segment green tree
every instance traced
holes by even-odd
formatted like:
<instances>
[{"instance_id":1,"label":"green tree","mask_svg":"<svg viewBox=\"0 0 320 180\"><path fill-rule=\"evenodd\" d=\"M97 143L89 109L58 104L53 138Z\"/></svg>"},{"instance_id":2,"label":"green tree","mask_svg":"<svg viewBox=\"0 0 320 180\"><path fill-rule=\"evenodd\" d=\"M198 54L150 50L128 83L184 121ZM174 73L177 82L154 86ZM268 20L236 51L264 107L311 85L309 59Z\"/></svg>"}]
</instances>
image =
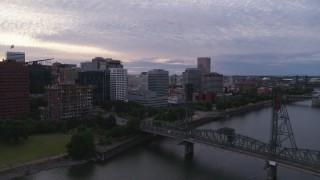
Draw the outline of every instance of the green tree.
<instances>
[{"instance_id":1,"label":"green tree","mask_svg":"<svg viewBox=\"0 0 320 180\"><path fill-rule=\"evenodd\" d=\"M124 137L126 135L126 131L125 127L121 126L116 126L112 128L107 135L107 137L112 136L110 137L117 138Z\"/></svg>"},{"instance_id":2,"label":"green tree","mask_svg":"<svg viewBox=\"0 0 320 180\"><path fill-rule=\"evenodd\" d=\"M29 135L28 130L28 129L24 123L20 120L16 120L11 119L7 120L6 120L1 123L0 134L1 139L5 140L6 141L13 141L17 142L21 140L22 139L27 140Z\"/></svg>"},{"instance_id":3,"label":"green tree","mask_svg":"<svg viewBox=\"0 0 320 180\"><path fill-rule=\"evenodd\" d=\"M87 130L87 131L76 134L71 137L71 140L66 146L68 154L72 159L78 160L88 158L93 156L95 152L95 147L94 140L93 136L90 131Z\"/></svg>"},{"instance_id":4,"label":"green tree","mask_svg":"<svg viewBox=\"0 0 320 180\"><path fill-rule=\"evenodd\" d=\"M101 116L96 117L96 122L101 129L109 130L116 126L116 118L112 115L107 118L104 118Z\"/></svg>"},{"instance_id":5,"label":"green tree","mask_svg":"<svg viewBox=\"0 0 320 180\"><path fill-rule=\"evenodd\" d=\"M130 118L125 126L126 134L131 135L135 135L139 133L140 131L141 133L139 126L141 122L141 120L137 118L131 118L131 120Z\"/></svg>"}]
</instances>

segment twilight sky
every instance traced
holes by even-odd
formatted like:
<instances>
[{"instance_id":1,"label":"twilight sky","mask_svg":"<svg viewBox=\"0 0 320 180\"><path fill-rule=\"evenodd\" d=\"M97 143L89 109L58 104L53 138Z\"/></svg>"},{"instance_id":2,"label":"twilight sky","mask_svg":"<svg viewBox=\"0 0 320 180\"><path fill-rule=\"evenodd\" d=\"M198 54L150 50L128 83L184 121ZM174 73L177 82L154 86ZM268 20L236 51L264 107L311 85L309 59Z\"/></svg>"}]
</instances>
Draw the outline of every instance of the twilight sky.
<instances>
[{"instance_id":1,"label":"twilight sky","mask_svg":"<svg viewBox=\"0 0 320 180\"><path fill-rule=\"evenodd\" d=\"M27 60L51 58L63 63L78 63L82 61L88 61L97 56L121 59L132 74L151 69L162 68L169 70L171 74L176 73L180 74L186 68L196 66L196 58L202 56L212 57L211 70L227 75L320 75L320 0L151 0L30 0L0 0L0 58L4 57L11 44L15 45L14 51L25 51Z\"/></svg>"}]
</instances>

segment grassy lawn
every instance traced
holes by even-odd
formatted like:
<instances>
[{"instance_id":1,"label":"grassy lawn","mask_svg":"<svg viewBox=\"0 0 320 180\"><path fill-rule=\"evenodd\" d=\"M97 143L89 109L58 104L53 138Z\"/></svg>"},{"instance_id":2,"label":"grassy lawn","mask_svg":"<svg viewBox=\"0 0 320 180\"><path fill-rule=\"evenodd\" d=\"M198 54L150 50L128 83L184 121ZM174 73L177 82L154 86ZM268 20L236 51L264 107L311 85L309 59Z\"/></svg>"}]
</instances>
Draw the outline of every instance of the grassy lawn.
<instances>
[{"instance_id":1,"label":"grassy lawn","mask_svg":"<svg viewBox=\"0 0 320 180\"><path fill-rule=\"evenodd\" d=\"M5 168L10 166L35 160L52 156L60 154L67 152L65 146L70 140L71 136L67 135L59 134L46 134L44 135L38 135L30 136L26 142L21 142L16 144L12 143L6 143L0 142L0 169Z\"/></svg>"}]
</instances>

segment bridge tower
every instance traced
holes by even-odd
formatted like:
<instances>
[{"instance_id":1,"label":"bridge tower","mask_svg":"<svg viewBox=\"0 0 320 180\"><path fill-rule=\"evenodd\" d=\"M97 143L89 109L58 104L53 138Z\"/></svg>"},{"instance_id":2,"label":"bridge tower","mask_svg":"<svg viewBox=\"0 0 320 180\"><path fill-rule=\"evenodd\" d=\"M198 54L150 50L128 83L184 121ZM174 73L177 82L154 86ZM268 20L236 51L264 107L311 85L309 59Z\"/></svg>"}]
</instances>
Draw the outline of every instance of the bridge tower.
<instances>
[{"instance_id":1,"label":"bridge tower","mask_svg":"<svg viewBox=\"0 0 320 180\"><path fill-rule=\"evenodd\" d=\"M185 98L186 116L186 123L185 121L186 126L186 130L190 129L189 128L189 125L192 121L193 112L192 108L193 100L193 84L191 83L187 84L186 83L185 90ZM195 143L186 141L181 143L185 146L185 157L191 157L193 156L194 148L194 144Z\"/></svg>"},{"instance_id":2,"label":"bridge tower","mask_svg":"<svg viewBox=\"0 0 320 180\"><path fill-rule=\"evenodd\" d=\"M273 93L273 98L272 119L271 128L270 145L270 149L273 155L277 155L278 151L278 147L282 147L284 145L288 147L290 145L293 150L297 148L292 128L287 110L285 105L281 103L281 96L279 92L275 91ZM267 162L268 175L268 179L273 180L277 179L277 166L275 162L271 161Z\"/></svg>"},{"instance_id":3,"label":"bridge tower","mask_svg":"<svg viewBox=\"0 0 320 180\"><path fill-rule=\"evenodd\" d=\"M281 103L281 95L278 93L274 93L273 101L272 116L271 132L270 145L270 149L272 150L273 154L277 154L277 147L281 147L284 145L288 146L289 145L293 148L297 148L292 128L287 110L285 105ZM285 144L285 143L289 143L290 144Z\"/></svg>"},{"instance_id":4,"label":"bridge tower","mask_svg":"<svg viewBox=\"0 0 320 180\"><path fill-rule=\"evenodd\" d=\"M186 114L186 121L185 123L187 127L189 123L192 122L192 117L193 113L192 109L193 99L193 84L189 83L190 84L186 84L185 89L185 98Z\"/></svg>"}]
</instances>

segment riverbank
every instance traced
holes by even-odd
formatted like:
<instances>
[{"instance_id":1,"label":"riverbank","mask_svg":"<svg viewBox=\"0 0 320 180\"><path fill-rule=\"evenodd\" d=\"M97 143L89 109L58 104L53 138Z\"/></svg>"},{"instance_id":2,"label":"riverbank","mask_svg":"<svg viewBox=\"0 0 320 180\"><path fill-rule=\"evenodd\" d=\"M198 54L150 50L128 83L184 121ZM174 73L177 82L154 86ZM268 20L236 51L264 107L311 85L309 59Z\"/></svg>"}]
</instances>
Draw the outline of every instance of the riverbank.
<instances>
[{"instance_id":1,"label":"riverbank","mask_svg":"<svg viewBox=\"0 0 320 180\"><path fill-rule=\"evenodd\" d=\"M150 134L145 134L143 135L137 136L132 138L121 141L116 143L117 144L106 146L97 146L96 149L96 158L99 160L103 161L108 159L118 154L135 146L142 143L150 140L156 137Z\"/></svg>"},{"instance_id":2,"label":"riverbank","mask_svg":"<svg viewBox=\"0 0 320 180\"><path fill-rule=\"evenodd\" d=\"M55 168L71 166L81 164L88 162L87 160L77 161L72 160L67 158L67 154L62 154L55 156L41 159L18 165L10 168L4 169L0 172L0 179L11 179L28 175L40 172L40 171L53 169Z\"/></svg>"},{"instance_id":3,"label":"riverbank","mask_svg":"<svg viewBox=\"0 0 320 180\"><path fill-rule=\"evenodd\" d=\"M66 153L51 157L37 160L26 163L11 167L5 168L0 171L0 179L11 179L37 173L46 170L57 168L66 167L83 164L93 161L101 160L103 161L108 159L114 156L139 144L147 141L155 137L151 135L141 135L131 138L117 142L111 145L105 146L97 146L96 150L97 156L93 158L87 160L83 160L77 161L69 159Z\"/></svg>"},{"instance_id":4,"label":"riverbank","mask_svg":"<svg viewBox=\"0 0 320 180\"><path fill-rule=\"evenodd\" d=\"M214 111L205 112L201 111L196 111L195 115L193 117L193 121L189 124L192 126L199 126L207 123L210 122L218 120L222 118L224 118L241 114L251 111L257 110L262 108L271 106L272 102L272 100L266 100L268 101L263 101L253 104L252 103L245 106L242 106L237 108L233 108L221 111L216 110Z\"/></svg>"},{"instance_id":5,"label":"riverbank","mask_svg":"<svg viewBox=\"0 0 320 180\"><path fill-rule=\"evenodd\" d=\"M112 157L141 143L151 140L155 136L149 135L142 135L136 137L117 142L111 145L105 146L97 146L96 151L97 153L97 157L92 159L80 161L74 161L66 157L66 154L62 154L58 156L47 158L42 159L28 163L23 164L15 167L11 167L6 169L0 173L0 179L11 179L17 177L25 176L31 174L37 173L44 170L48 170L56 168L65 167L82 164L92 161L102 160L103 161L108 159ZM191 122L191 126L199 126L209 122L217 120L223 118L236 115L247 112L270 106L272 101L264 101L254 104L250 104L242 107L230 109L224 111L220 111L202 112L202 116L198 116L195 120Z\"/></svg>"}]
</instances>

